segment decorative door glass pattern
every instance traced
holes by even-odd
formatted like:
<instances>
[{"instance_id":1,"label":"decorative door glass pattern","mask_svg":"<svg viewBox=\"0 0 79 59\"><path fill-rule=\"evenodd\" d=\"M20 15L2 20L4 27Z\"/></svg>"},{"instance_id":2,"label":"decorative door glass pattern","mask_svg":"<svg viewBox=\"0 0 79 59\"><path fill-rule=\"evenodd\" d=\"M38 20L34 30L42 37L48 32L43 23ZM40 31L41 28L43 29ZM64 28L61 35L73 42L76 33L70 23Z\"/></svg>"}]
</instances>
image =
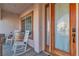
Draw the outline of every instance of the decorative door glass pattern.
<instances>
[{"instance_id":1,"label":"decorative door glass pattern","mask_svg":"<svg viewBox=\"0 0 79 59\"><path fill-rule=\"evenodd\" d=\"M63 51L68 52L69 52L69 38L70 40L69 35L69 29L70 31L69 25L70 27L69 22L69 4L55 4L55 48L56 48Z\"/></svg>"}]
</instances>

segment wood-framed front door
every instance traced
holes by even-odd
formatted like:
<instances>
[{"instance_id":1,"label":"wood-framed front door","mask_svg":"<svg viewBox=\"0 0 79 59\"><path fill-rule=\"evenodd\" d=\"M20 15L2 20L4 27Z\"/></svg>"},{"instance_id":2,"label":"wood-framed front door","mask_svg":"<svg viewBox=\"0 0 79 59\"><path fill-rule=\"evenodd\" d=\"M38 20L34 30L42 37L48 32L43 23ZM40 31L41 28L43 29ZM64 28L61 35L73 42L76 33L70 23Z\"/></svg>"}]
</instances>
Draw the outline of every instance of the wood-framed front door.
<instances>
[{"instance_id":1,"label":"wood-framed front door","mask_svg":"<svg viewBox=\"0 0 79 59\"><path fill-rule=\"evenodd\" d=\"M76 4L75 3L73 4L53 4L52 2L51 7L51 53L57 55L76 55Z\"/></svg>"}]
</instances>

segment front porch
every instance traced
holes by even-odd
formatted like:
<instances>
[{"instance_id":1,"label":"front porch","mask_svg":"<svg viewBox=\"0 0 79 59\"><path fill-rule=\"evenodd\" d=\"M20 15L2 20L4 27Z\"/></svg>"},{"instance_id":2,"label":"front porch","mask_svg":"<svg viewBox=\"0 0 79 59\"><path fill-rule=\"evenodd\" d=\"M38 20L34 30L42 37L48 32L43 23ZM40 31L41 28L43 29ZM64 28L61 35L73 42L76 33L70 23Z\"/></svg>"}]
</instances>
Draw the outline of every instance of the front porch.
<instances>
[{"instance_id":1,"label":"front porch","mask_svg":"<svg viewBox=\"0 0 79 59\"><path fill-rule=\"evenodd\" d=\"M50 55L43 51L39 52L41 53L37 53L33 50L35 49L33 48L29 46L28 45L27 50L29 50L23 53L20 52L23 52L21 50L16 53L20 53L22 54L16 55L14 56L50 56ZM2 52L3 50L2 56L13 56L12 46L9 42L8 44L3 44L3 45Z\"/></svg>"},{"instance_id":2,"label":"front porch","mask_svg":"<svg viewBox=\"0 0 79 59\"><path fill-rule=\"evenodd\" d=\"M13 4L14 5L11 4L1 4L0 11L0 17L1 15L0 20L1 18L0 22L1 20L0 25L0 34L1 36L0 37L1 41L4 36L5 38L5 42L3 42L2 45L2 49L1 47L2 51L1 49L2 56L13 56L13 51L12 50L13 46L12 43L8 42L10 40L7 40L7 38L10 39L12 38L10 38L11 34L10 36L11 32L13 36L15 36L14 33L14 31L19 30L22 32L25 32L28 28L25 29L24 26L21 26L24 25L28 25L28 23L24 24L22 24L22 20L24 19L25 15L27 15L26 18L28 15L29 13L33 12L33 14L31 14L33 18L34 19L30 19L35 23L32 23L30 27L32 29L30 30L29 28L29 34L30 32L29 37L31 39L28 39L28 45L27 50L30 49L28 52L25 52L19 55L26 56L47 56L48 54L44 52L42 47L43 45L42 46L42 41L38 39L40 39L39 36L40 38L39 28L38 30L39 27L37 23L39 23L39 15L40 9L39 11L40 5L38 4ZM24 34L23 34L24 36L26 35ZM16 5L16 7L14 6L15 5ZM25 26L26 27L28 26ZM7 44L6 42L7 41ZM32 47L29 47L30 46Z\"/></svg>"},{"instance_id":3,"label":"front porch","mask_svg":"<svg viewBox=\"0 0 79 59\"><path fill-rule=\"evenodd\" d=\"M19 55L22 56L49 56L50 54L57 55L63 55L68 56L73 55L77 55L77 50L76 52L77 48L77 44L76 33L77 35L76 29L77 31L76 24L76 19L78 15L76 17L76 14L78 11L76 13L77 5L76 3L57 4L44 3L40 4L1 4L2 6L0 9L1 13L0 28L0 38L1 40L4 39L3 36L5 37L5 40L3 40L4 42L2 44L2 55L5 56L17 56L13 54L15 53L15 51L19 48L16 49L16 44L18 48L18 46L18 45L22 45L23 47L23 49L20 51L16 53L20 53L22 54ZM20 52L23 52L21 51L24 50L24 53L23 53ZM17 42L18 40L19 44L15 42ZM14 47L15 45L15 48L12 47ZM14 53L13 51L14 49ZM10 41L12 42L9 42Z\"/></svg>"}]
</instances>

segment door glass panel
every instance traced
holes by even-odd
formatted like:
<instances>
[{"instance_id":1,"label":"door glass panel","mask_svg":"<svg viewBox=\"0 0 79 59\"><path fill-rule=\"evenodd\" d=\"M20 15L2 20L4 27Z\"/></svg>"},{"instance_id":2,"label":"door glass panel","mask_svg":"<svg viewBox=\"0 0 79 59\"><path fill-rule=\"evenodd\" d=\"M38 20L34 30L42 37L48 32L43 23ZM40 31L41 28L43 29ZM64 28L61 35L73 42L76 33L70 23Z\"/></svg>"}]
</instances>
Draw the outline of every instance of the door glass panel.
<instances>
[{"instance_id":1,"label":"door glass panel","mask_svg":"<svg viewBox=\"0 0 79 59\"><path fill-rule=\"evenodd\" d=\"M32 17L31 16L27 16L25 22L25 30L29 30L29 37L27 38L32 39L33 39L32 36Z\"/></svg>"},{"instance_id":2,"label":"door glass panel","mask_svg":"<svg viewBox=\"0 0 79 59\"><path fill-rule=\"evenodd\" d=\"M69 4L55 4L55 48L56 48L63 51L68 52L69 52L69 28L70 30L69 25Z\"/></svg>"},{"instance_id":3,"label":"door glass panel","mask_svg":"<svg viewBox=\"0 0 79 59\"><path fill-rule=\"evenodd\" d=\"M49 47L50 41L50 20L49 16L50 18L49 7L47 7L46 10L46 35L45 33L46 37L46 41L45 39L47 47Z\"/></svg>"},{"instance_id":4,"label":"door glass panel","mask_svg":"<svg viewBox=\"0 0 79 59\"><path fill-rule=\"evenodd\" d=\"M31 33L32 29L32 23L31 16L27 17L26 18L25 29L25 30L29 30Z\"/></svg>"},{"instance_id":5,"label":"door glass panel","mask_svg":"<svg viewBox=\"0 0 79 59\"><path fill-rule=\"evenodd\" d=\"M24 32L25 32L25 19L21 20L21 31Z\"/></svg>"}]
</instances>

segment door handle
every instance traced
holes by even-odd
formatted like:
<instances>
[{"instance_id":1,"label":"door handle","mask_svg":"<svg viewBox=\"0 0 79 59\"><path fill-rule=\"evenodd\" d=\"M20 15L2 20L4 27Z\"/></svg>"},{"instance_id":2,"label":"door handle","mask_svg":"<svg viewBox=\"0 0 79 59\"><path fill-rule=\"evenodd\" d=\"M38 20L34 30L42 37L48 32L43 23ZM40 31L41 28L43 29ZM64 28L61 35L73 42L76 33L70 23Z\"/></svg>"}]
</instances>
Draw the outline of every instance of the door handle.
<instances>
[{"instance_id":1,"label":"door handle","mask_svg":"<svg viewBox=\"0 0 79 59\"><path fill-rule=\"evenodd\" d=\"M72 34L73 39L73 43L75 43L75 33Z\"/></svg>"},{"instance_id":2,"label":"door handle","mask_svg":"<svg viewBox=\"0 0 79 59\"><path fill-rule=\"evenodd\" d=\"M75 36L76 30L74 26L72 29L72 31L73 43L75 43L75 38L76 34Z\"/></svg>"}]
</instances>

